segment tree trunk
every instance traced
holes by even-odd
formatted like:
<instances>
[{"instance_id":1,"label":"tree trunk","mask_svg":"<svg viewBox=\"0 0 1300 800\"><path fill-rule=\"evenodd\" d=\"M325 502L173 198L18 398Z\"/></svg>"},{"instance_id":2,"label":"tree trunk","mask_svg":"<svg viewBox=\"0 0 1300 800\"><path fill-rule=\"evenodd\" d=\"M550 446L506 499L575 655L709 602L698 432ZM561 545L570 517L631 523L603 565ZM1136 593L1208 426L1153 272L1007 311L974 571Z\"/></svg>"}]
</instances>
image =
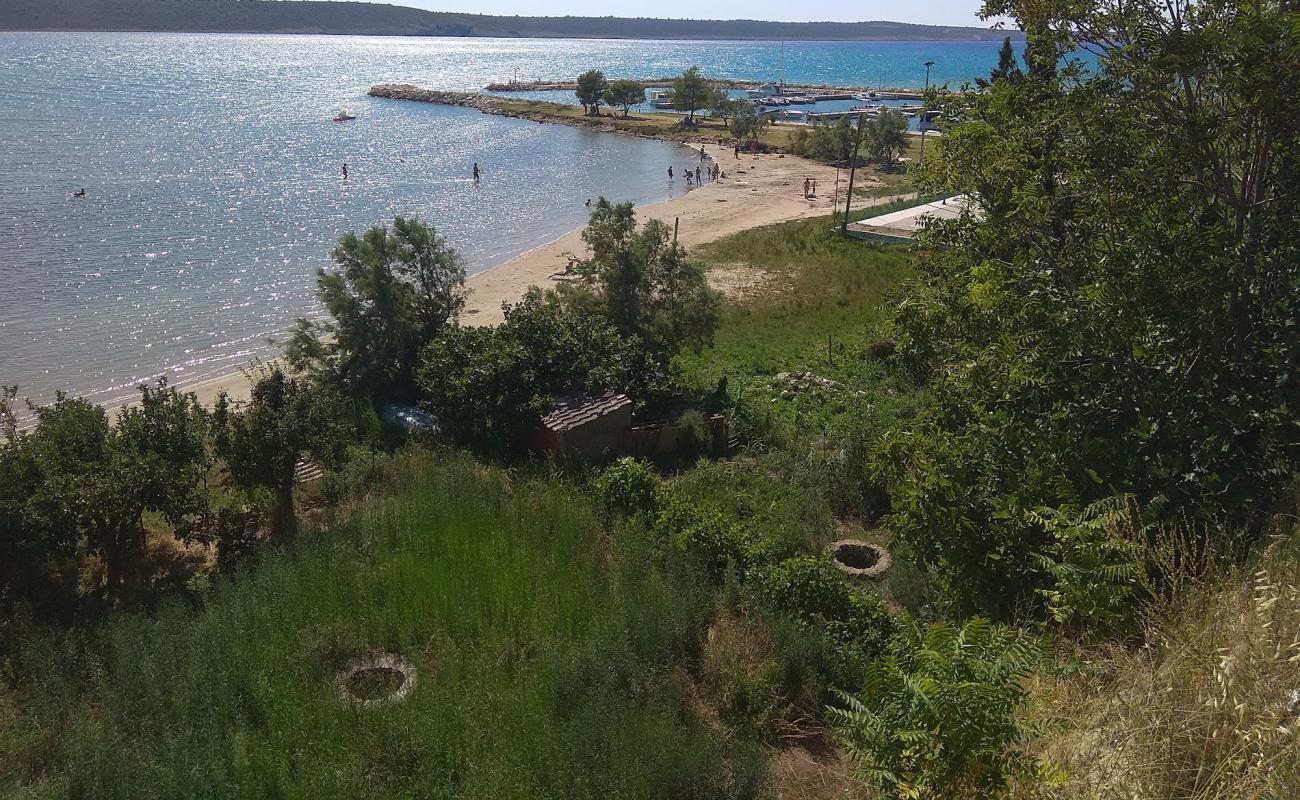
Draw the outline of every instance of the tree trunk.
<instances>
[{"instance_id":1,"label":"tree trunk","mask_svg":"<svg viewBox=\"0 0 1300 800\"><path fill-rule=\"evenodd\" d=\"M285 545L292 541L296 535L297 527L293 496L293 482L291 478L288 482L277 488L275 502L272 510L270 524L270 537L272 542L278 545Z\"/></svg>"}]
</instances>

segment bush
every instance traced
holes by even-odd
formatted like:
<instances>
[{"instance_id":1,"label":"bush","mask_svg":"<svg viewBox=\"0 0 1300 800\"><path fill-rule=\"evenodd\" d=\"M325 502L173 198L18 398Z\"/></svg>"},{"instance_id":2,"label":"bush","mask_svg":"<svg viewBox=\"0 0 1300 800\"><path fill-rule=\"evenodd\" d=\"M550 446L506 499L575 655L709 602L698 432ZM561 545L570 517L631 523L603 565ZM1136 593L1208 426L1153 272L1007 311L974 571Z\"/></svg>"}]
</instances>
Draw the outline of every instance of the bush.
<instances>
[{"instance_id":1,"label":"bush","mask_svg":"<svg viewBox=\"0 0 1300 800\"><path fill-rule=\"evenodd\" d=\"M626 456L600 472L592 482L592 486L598 506L607 520L617 516L631 517L636 516L653 517L658 507L658 480L647 464Z\"/></svg>"},{"instance_id":2,"label":"bush","mask_svg":"<svg viewBox=\"0 0 1300 800\"><path fill-rule=\"evenodd\" d=\"M678 457L684 463L692 463L703 457L711 455L715 450L713 430L700 412L694 409L683 413L676 424L680 431L678 442Z\"/></svg>"},{"instance_id":3,"label":"bush","mask_svg":"<svg viewBox=\"0 0 1300 800\"><path fill-rule=\"evenodd\" d=\"M746 564L745 553L745 536L736 521L714 507L674 498L663 511L654 527L657 536L676 550L686 556L689 561L706 572L712 580L720 583L730 569L743 571Z\"/></svg>"},{"instance_id":4,"label":"bush","mask_svg":"<svg viewBox=\"0 0 1300 800\"><path fill-rule=\"evenodd\" d=\"M895 653L870 663L864 688L858 695L840 694L847 707L830 709L837 729L862 776L895 798L973 800L1005 796L1012 785L1043 773L1043 768L1023 750L1039 730L1018 717L1026 697L1021 685L1036 660L1036 650L1022 634L976 618L959 628L940 622L925 628L913 622L898 640Z\"/></svg>"},{"instance_id":5,"label":"bush","mask_svg":"<svg viewBox=\"0 0 1300 800\"><path fill-rule=\"evenodd\" d=\"M849 586L835 568L824 558L807 556L788 559L763 571L757 578L757 593L772 610L783 611L805 622L848 619L851 606Z\"/></svg>"}]
</instances>

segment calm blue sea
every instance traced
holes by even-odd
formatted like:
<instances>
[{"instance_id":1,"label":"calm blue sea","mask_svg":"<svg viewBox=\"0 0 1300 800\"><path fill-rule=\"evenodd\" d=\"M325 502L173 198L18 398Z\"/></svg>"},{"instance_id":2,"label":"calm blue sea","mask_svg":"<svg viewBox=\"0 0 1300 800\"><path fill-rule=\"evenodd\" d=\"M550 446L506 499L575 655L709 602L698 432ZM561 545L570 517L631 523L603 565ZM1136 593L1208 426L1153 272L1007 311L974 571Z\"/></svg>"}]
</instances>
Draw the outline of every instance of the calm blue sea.
<instances>
[{"instance_id":1,"label":"calm blue sea","mask_svg":"<svg viewBox=\"0 0 1300 800\"><path fill-rule=\"evenodd\" d=\"M681 154L670 144L487 116L468 110L370 99L364 93L374 83L404 81L434 88L469 90L512 78L568 79L593 66L619 76L665 76L696 63L711 76L803 82L898 86L923 84L925 60L936 61L931 80L956 83L985 73L995 61L998 43L743 43L133 34L0 34L0 384L20 384L22 394L43 402L62 388L107 404L132 393L134 384L163 374L181 385L229 371L276 348L269 342L300 316L318 314L312 293L314 277L338 235L406 214L431 222L463 252L472 272L487 269L578 226L586 219L585 199L601 195L648 204L683 189L667 184L664 168ZM329 119L342 106L359 119L338 125ZM468 180L474 161L487 171L480 186Z\"/></svg>"}]
</instances>

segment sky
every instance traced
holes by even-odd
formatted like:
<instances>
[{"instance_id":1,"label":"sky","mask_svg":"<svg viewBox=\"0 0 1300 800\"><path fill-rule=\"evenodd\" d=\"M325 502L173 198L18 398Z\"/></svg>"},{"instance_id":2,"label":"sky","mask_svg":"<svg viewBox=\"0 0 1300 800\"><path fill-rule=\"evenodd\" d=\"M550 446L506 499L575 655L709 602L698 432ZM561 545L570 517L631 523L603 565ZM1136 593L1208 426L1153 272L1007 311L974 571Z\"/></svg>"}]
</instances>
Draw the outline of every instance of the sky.
<instances>
[{"instance_id":1,"label":"sky","mask_svg":"<svg viewBox=\"0 0 1300 800\"><path fill-rule=\"evenodd\" d=\"M750 19L792 21L855 21L882 20L928 24L988 27L975 16L982 0L821 0L712 0L704 4L696 0L656 0L652 4L639 0L368 0L440 11L529 16L605 16L710 19Z\"/></svg>"}]
</instances>

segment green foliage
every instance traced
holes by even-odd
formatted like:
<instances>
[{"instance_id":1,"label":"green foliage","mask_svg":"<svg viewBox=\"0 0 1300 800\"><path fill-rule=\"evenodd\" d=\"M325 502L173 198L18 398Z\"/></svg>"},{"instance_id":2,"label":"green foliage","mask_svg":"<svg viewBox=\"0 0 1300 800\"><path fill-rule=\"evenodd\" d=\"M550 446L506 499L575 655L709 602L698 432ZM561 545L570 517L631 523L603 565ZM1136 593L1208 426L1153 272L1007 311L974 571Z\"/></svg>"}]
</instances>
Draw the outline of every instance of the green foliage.
<instances>
[{"instance_id":1,"label":"green foliage","mask_svg":"<svg viewBox=\"0 0 1300 800\"><path fill-rule=\"evenodd\" d=\"M606 104L623 109L623 116L627 117L632 106L639 105L646 102L645 86L636 80L621 79L610 82L604 93L604 100Z\"/></svg>"},{"instance_id":2,"label":"green foliage","mask_svg":"<svg viewBox=\"0 0 1300 800\"><path fill-rule=\"evenodd\" d=\"M757 592L770 608L787 613L805 622L848 619L851 604L849 585L843 577L825 557L803 556L788 559L766 569L757 578Z\"/></svg>"},{"instance_id":3,"label":"green foliage","mask_svg":"<svg viewBox=\"0 0 1300 800\"><path fill-rule=\"evenodd\" d=\"M907 120L901 113L885 110L865 123L862 130L863 143L871 157L879 162L884 169L894 168L897 155L906 149L907 139Z\"/></svg>"},{"instance_id":4,"label":"green foliage","mask_svg":"<svg viewBox=\"0 0 1300 800\"><path fill-rule=\"evenodd\" d=\"M605 101L605 94L609 85L602 71L593 69L585 72L578 76L575 91L576 96L590 115L599 115L599 105Z\"/></svg>"},{"instance_id":5,"label":"green foliage","mask_svg":"<svg viewBox=\"0 0 1300 800\"><path fill-rule=\"evenodd\" d=\"M245 408L233 408L224 392L219 396L213 415L214 440L219 454L225 462L236 485L244 490L267 489L274 497L271 521L271 539L282 544L291 539L297 530L293 493L295 467L300 460L309 459L326 468L340 464L354 432L346 421L347 415L343 402L327 387L315 386L287 375L276 366L254 374L250 400Z\"/></svg>"},{"instance_id":6,"label":"green foliage","mask_svg":"<svg viewBox=\"0 0 1300 800\"><path fill-rule=\"evenodd\" d=\"M725 122L731 135L740 143L756 140L770 123L770 119L762 115L757 107L751 104L738 101L727 101L735 104L728 107L729 112Z\"/></svg>"},{"instance_id":7,"label":"green foliage","mask_svg":"<svg viewBox=\"0 0 1300 800\"><path fill-rule=\"evenodd\" d=\"M855 143L857 139L857 131L847 117L842 117L832 123L818 122L797 131L791 143L792 150L800 155L822 162L849 164L853 156Z\"/></svg>"},{"instance_id":8,"label":"green foliage","mask_svg":"<svg viewBox=\"0 0 1300 800\"><path fill-rule=\"evenodd\" d=\"M588 505L560 487L493 470L462 457L404 460L390 497L359 506L346 525L265 554L255 569L212 580L195 604L170 603L150 614L116 614L103 625L77 633L35 635L7 657L0 701L6 723L0 727L0 785L41 797L389 797L530 798L738 800L757 796L763 763L751 745L711 732L679 676L699 642L712 605L708 594L657 569L629 541L603 553ZM340 698L336 678L350 660L377 650L401 653L419 670L415 692L402 704L358 710Z\"/></svg>"},{"instance_id":9,"label":"green foliage","mask_svg":"<svg viewBox=\"0 0 1300 800\"><path fill-rule=\"evenodd\" d=\"M714 582L719 583L732 571L743 571L746 565L745 547L746 538L743 530L735 520L712 505L671 496L664 505L654 527L656 538L684 556L690 562L705 572Z\"/></svg>"},{"instance_id":10,"label":"green foliage","mask_svg":"<svg viewBox=\"0 0 1300 800\"><path fill-rule=\"evenodd\" d=\"M679 433L677 456L684 463L690 464L715 452L716 446L713 429L698 410L689 410L681 415L676 423Z\"/></svg>"},{"instance_id":11,"label":"green foliage","mask_svg":"<svg viewBox=\"0 0 1300 800\"><path fill-rule=\"evenodd\" d=\"M927 188L969 196L973 214L931 228L918 277L895 319L901 356L935 392L937 410L923 425L888 438L886 449L896 513L891 525L973 605L999 614L1081 588L1057 586L1072 573L1046 568L1039 555L1092 572L1113 560L1104 550L1084 557L1075 525L1046 524L1042 508L1070 514L1110 497L1133 496L1149 521L1225 513L1255 521L1300 460L1294 398L1300 397L1300 266L1295 186L1300 173L1300 34L1284 4L1192 4L1176 21L1152 5L997 2L985 10L1012 15L1029 33L1026 74L977 92L936 96L950 130L923 169ZM1095 71L1058 63L1074 48L1100 52Z\"/></svg>"},{"instance_id":12,"label":"green foliage","mask_svg":"<svg viewBox=\"0 0 1300 800\"><path fill-rule=\"evenodd\" d=\"M594 208L588 225L581 236L591 249L591 258L582 266L598 286L605 313L614 327L623 335L643 341L651 353L665 359L688 347L697 349L711 342L720 314L721 296L709 287L704 269L697 263L688 260L685 249L672 239L672 230L660 220L650 220L638 230L631 203L612 204L602 197Z\"/></svg>"},{"instance_id":13,"label":"green foliage","mask_svg":"<svg viewBox=\"0 0 1300 800\"><path fill-rule=\"evenodd\" d=\"M206 464L204 413L193 394L181 394L161 380L156 386L142 385L140 404L122 410L113 426L101 407L60 394L52 405L34 408L36 424L30 432L18 432L8 409L15 392L6 393L4 443L0 447L0 518L4 526L5 584L26 581L47 559L68 555L79 545L103 558L110 592L121 593L144 548L144 513L156 512L183 534L186 518L200 511L203 500L196 487Z\"/></svg>"},{"instance_id":14,"label":"green foliage","mask_svg":"<svg viewBox=\"0 0 1300 800\"><path fill-rule=\"evenodd\" d=\"M618 516L651 519L656 515L659 501L658 479L646 464L633 458L624 457L600 472L591 482L595 501L607 518Z\"/></svg>"},{"instance_id":15,"label":"green foliage","mask_svg":"<svg viewBox=\"0 0 1300 800\"><path fill-rule=\"evenodd\" d=\"M988 79L976 78L976 84L982 88L987 88L997 81L1013 80L1019 78L1022 74L1019 63L1015 54L1009 35L1004 40L999 52L999 58L997 66L992 70Z\"/></svg>"},{"instance_id":16,"label":"green foliage","mask_svg":"<svg viewBox=\"0 0 1300 800\"><path fill-rule=\"evenodd\" d=\"M425 349L418 374L426 408L438 418L445 432L456 440L486 452L503 454L523 451L539 414L549 408L555 396L581 392L601 393L608 390L628 392L641 398L661 396L668 382L663 364L651 356L636 336L624 336L597 311L539 290L531 290L517 305L505 307L505 321L496 327L450 328Z\"/></svg>"},{"instance_id":17,"label":"green foliage","mask_svg":"<svg viewBox=\"0 0 1300 800\"><path fill-rule=\"evenodd\" d=\"M300 320L286 348L285 358L294 370L310 372L351 396L375 401L411 399L414 389L414 371L419 350L436 337L463 307L465 271L461 256L430 226L397 215L390 230L382 225L369 228L361 238L349 232L332 253L338 272L319 271L316 293L333 320L324 323Z\"/></svg>"},{"instance_id":18,"label":"green foliage","mask_svg":"<svg viewBox=\"0 0 1300 800\"><path fill-rule=\"evenodd\" d=\"M674 107L678 110L688 112L689 121L693 123L696 111L708 107L710 102L714 99L716 90L700 74L698 66L692 66L684 71L682 75L672 80L672 95L674 102Z\"/></svg>"},{"instance_id":19,"label":"green foliage","mask_svg":"<svg viewBox=\"0 0 1300 800\"><path fill-rule=\"evenodd\" d=\"M1035 648L1023 635L976 618L959 627L939 622L926 627L914 622L903 631L894 653L870 663L861 693L840 695L846 708L830 708L837 732L855 761L860 775L893 797L920 800L981 800L1005 796L1016 782L1042 774L1044 769L1023 751L1038 729L1019 718L1026 698L1021 683L1036 664Z\"/></svg>"}]
</instances>

